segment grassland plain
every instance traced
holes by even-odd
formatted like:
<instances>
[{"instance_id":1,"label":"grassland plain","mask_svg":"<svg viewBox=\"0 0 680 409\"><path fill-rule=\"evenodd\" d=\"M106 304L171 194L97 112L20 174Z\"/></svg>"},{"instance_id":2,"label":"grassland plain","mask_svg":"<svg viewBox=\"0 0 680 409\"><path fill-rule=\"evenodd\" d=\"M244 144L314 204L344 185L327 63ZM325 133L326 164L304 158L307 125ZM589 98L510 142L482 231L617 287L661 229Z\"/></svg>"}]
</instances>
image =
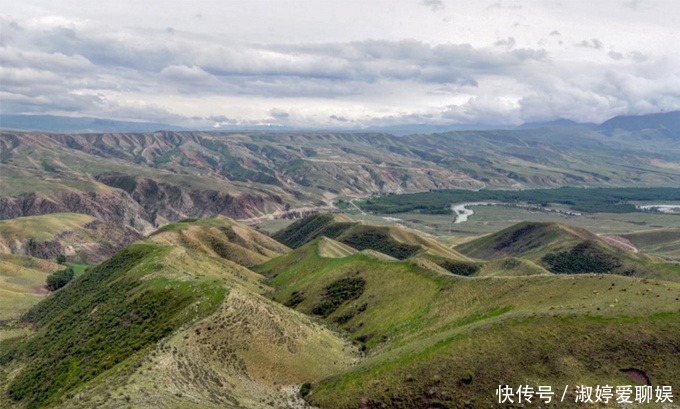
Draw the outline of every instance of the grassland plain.
<instances>
[{"instance_id":1,"label":"grassland plain","mask_svg":"<svg viewBox=\"0 0 680 409\"><path fill-rule=\"evenodd\" d=\"M359 254L331 259L320 256L318 248L320 242L316 240L257 268L271 278L270 283L276 290L272 297L314 317L315 307L327 301L328 287L346 278L363 279L366 285L360 296L350 299L325 317L317 315L323 322L347 331L363 348L367 356L358 366L314 385L307 400L321 407L465 407L494 406L497 383L567 385L596 383L627 384L633 382L620 371L632 367L653 375L655 383L676 385L680 369L676 350L677 344L680 283L614 275L552 275L535 265L523 276L516 269L513 276L485 276L481 274L468 278L437 274L408 260L382 263Z\"/></svg>"},{"instance_id":2,"label":"grassland plain","mask_svg":"<svg viewBox=\"0 0 680 409\"><path fill-rule=\"evenodd\" d=\"M672 202L680 200L680 188L670 187L641 188L637 187L615 188L598 188L566 187L552 189L496 190L487 189L475 190L438 190L418 193L397 195L390 195L369 199L358 204L363 208L373 212L388 213L399 213L413 211L438 214L443 213L451 213L450 207L452 203L458 203L491 201L510 204L519 203L537 205L545 207L551 204L556 204L567 206L571 211L594 213L604 212L609 213L632 213L638 211L633 202Z\"/></svg>"}]
</instances>

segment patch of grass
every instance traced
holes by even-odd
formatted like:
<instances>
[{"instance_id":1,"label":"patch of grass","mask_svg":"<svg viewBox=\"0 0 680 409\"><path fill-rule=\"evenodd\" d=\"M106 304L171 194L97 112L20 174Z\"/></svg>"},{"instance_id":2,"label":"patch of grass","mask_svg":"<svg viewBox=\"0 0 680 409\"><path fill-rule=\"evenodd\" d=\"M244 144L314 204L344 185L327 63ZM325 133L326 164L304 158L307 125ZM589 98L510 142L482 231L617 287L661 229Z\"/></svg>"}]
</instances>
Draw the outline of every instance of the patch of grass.
<instances>
[{"instance_id":1,"label":"patch of grass","mask_svg":"<svg viewBox=\"0 0 680 409\"><path fill-rule=\"evenodd\" d=\"M420 250L421 246L412 245L398 242L389 236L387 227L367 226L357 226L339 238L340 241L360 251L368 249L377 251L399 259L405 259L415 254Z\"/></svg>"},{"instance_id":2,"label":"patch of grass","mask_svg":"<svg viewBox=\"0 0 680 409\"><path fill-rule=\"evenodd\" d=\"M484 326L473 331L463 331L435 342L415 344L397 354L388 354L384 357L369 360L347 372L320 382L306 399L312 404L319 407L352 408L365 404L375 407L405 408L424 407L489 407L498 405L494 392L500 383L512 385L551 385L554 389L564 385L589 384L629 385L634 384L620 370L631 367L642 369L655 384L676 385L680 375L680 368L676 363L675 339L680 331L678 313L669 316L652 316L630 320L613 318L595 320L587 317L545 317L506 321L501 324ZM577 408L583 405L574 401L574 395L570 393L560 407Z\"/></svg>"},{"instance_id":3,"label":"patch of grass","mask_svg":"<svg viewBox=\"0 0 680 409\"><path fill-rule=\"evenodd\" d=\"M447 270L453 274L464 276L470 276L476 274L480 270L480 266L477 264L469 262L456 261L450 260L444 260L440 265Z\"/></svg>"}]
</instances>

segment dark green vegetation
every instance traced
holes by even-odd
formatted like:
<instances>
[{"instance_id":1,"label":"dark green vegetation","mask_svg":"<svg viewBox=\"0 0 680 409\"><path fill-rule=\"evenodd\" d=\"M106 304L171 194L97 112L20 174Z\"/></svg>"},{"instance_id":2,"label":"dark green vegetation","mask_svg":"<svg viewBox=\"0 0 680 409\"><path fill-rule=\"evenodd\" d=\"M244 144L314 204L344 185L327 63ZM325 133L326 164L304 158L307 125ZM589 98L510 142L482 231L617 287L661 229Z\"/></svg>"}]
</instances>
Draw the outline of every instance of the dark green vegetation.
<instances>
[{"instance_id":1,"label":"dark green vegetation","mask_svg":"<svg viewBox=\"0 0 680 409\"><path fill-rule=\"evenodd\" d=\"M47 277L46 286L50 291L55 291L63 287L67 284L72 280L74 276L74 269L70 267L65 269L60 270L51 274Z\"/></svg>"},{"instance_id":2,"label":"dark green vegetation","mask_svg":"<svg viewBox=\"0 0 680 409\"><path fill-rule=\"evenodd\" d=\"M272 237L282 243L292 248L297 248L318 237L324 236L330 238L335 238L351 227L356 224L349 219L337 215L326 213L319 213L295 222L287 228L275 233Z\"/></svg>"},{"instance_id":3,"label":"dark green vegetation","mask_svg":"<svg viewBox=\"0 0 680 409\"><path fill-rule=\"evenodd\" d=\"M585 241L576 245L567 251L561 251L547 254L540 259L547 267L551 271L555 273L566 274L601 273L605 273L615 271L621 265L617 258L600 250L593 242Z\"/></svg>"},{"instance_id":4,"label":"dark green vegetation","mask_svg":"<svg viewBox=\"0 0 680 409\"><path fill-rule=\"evenodd\" d=\"M34 324L39 335L19 345L17 349L9 352L15 358L30 357L30 362L9 386L8 393L16 401L26 403L28 407L39 407L56 403L70 391L134 356L161 339L198 314L202 316L214 310L224 296L222 288L207 281L186 283L174 282L161 278L141 282L142 263L150 261L166 249L147 245L135 245L127 248L28 312L23 318L24 322ZM195 303L199 308L193 311L186 308Z\"/></svg>"},{"instance_id":5,"label":"dark green vegetation","mask_svg":"<svg viewBox=\"0 0 680 409\"><path fill-rule=\"evenodd\" d=\"M510 204L529 204L543 206L558 204L568 206L572 211L591 213L599 212L606 213L629 213L639 211L631 201L680 201L680 188L596 188L563 187L554 189L502 190L491 190L485 189L477 191L463 190L442 190L411 194L391 195L370 199L360 204L362 209L385 214L394 213L419 212L437 214L444 212L451 213L450 207L452 203L491 201Z\"/></svg>"},{"instance_id":6,"label":"dark green vegetation","mask_svg":"<svg viewBox=\"0 0 680 409\"><path fill-rule=\"evenodd\" d=\"M379 226L354 222L345 216L321 213L303 218L274 234L273 238L293 248L297 248L320 237L326 237L347 245L357 250L373 250L401 260L409 258L426 253L428 257L436 255L443 259L451 259L458 260L466 258L435 241L431 240L410 231L396 227L386 226Z\"/></svg>"},{"instance_id":7,"label":"dark green vegetation","mask_svg":"<svg viewBox=\"0 0 680 409\"><path fill-rule=\"evenodd\" d=\"M365 280L361 278L343 278L328 285L325 289L325 294L322 300L322 302L313 308L312 313L326 317L336 310L342 304L360 297L364 290L365 286Z\"/></svg>"},{"instance_id":8,"label":"dark green vegetation","mask_svg":"<svg viewBox=\"0 0 680 409\"><path fill-rule=\"evenodd\" d=\"M477 264L469 262L456 261L448 260L443 260L439 265L447 270L453 274L463 276L470 276L476 273L480 270L480 266Z\"/></svg>"}]
</instances>

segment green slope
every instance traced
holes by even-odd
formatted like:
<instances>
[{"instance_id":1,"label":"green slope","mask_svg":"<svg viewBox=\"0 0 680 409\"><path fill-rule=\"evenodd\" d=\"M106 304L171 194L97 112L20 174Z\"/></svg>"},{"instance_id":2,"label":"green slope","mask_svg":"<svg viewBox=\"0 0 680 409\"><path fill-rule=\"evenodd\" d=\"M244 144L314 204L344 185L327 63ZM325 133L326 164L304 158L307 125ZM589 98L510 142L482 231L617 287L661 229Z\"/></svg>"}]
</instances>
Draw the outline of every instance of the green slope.
<instances>
[{"instance_id":1,"label":"green slope","mask_svg":"<svg viewBox=\"0 0 680 409\"><path fill-rule=\"evenodd\" d=\"M359 222L354 222L342 215L321 213L306 217L275 233L272 237L292 248L297 248L319 237L328 237L360 251L365 250L373 250L401 260L413 257L423 257L440 264L445 260L468 261L468 258L433 239L399 226L380 226Z\"/></svg>"},{"instance_id":2,"label":"green slope","mask_svg":"<svg viewBox=\"0 0 680 409\"><path fill-rule=\"evenodd\" d=\"M321 408L393 407L400 408L493 407L497 385L609 385L639 384L622 371L632 369L647 376L652 384L679 387L680 282L621 275L550 273L541 264L546 254L568 253L583 243L600 243L593 234L567 226L540 225L526 230L526 224L468 243L475 252L489 251L494 260L484 261L447 257L447 246L404 229L353 223L333 240L318 232L343 221L336 216L318 215L301 223L294 250L230 219L187 220L167 226L87 272L24 314L24 331L0 343L0 407L145 408L286 408L303 407L298 390L305 383L306 401ZM394 243L417 247L417 252L401 261L375 250L377 244ZM615 249L623 261L651 267L661 262ZM658 279L679 274L671 268L667 271L652 270Z\"/></svg>"},{"instance_id":3,"label":"green slope","mask_svg":"<svg viewBox=\"0 0 680 409\"><path fill-rule=\"evenodd\" d=\"M44 407L189 407L198 404L202 407L256 407L287 406L288 395L295 395L296 385L319 380L348 367L355 358L355 349L332 332L313 323L307 317L260 296L270 289L263 284L264 277L235 262L267 260L288 250L285 246L229 219L219 218L170 225L143 241L129 246L102 264L91 269L28 311L21 321L35 332L30 337L20 336L2 341L0 364L0 406L25 408Z\"/></svg>"},{"instance_id":4,"label":"green slope","mask_svg":"<svg viewBox=\"0 0 680 409\"><path fill-rule=\"evenodd\" d=\"M680 229L657 229L655 230L645 231L623 235L622 237L626 238L643 252L676 261L680 261Z\"/></svg>"},{"instance_id":5,"label":"green slope","mask_svg":"<svg viewBox=\"0 0 680 409\"><path fill-rule=\"evenodd\" d=\"M324 259L316 253L312 242L284 256L264 264L257 269L271 278L269 284L275 288L272 298L320 320L328 325L345 330L365 350L366 357L358 366L314 385L308 401L323 408L386 407L462 407L466 404L476 407L493 405L495 389L500 381L515 385L598 383L622 384L632 382L620 369L635 368L645 372L657 385L677 382L680 368L677 364L676 340L680 330L677 299L680 294L680 284L621 276L545 274L539 266L532 266L539 275L501 276L463 278L431 272L410 261L382 262L357 254L338 259ZM485 274L492 275L493 263L484 266Z\"/></svg>"},{"instance_id":6,"label":"green slope","mask_svg":"<svg viewBox=\"0 0 680 409\"><path fill-rule=\"evenodd\" d=\"M608 243L587 230L559 223L522 222L496 233L467 242L456 247L457 250L468 256L480 259L497 260L509 257L521 258L553 273L559 274L608 273L644 277L652 277L678 280L679 269L656 258L625 250Z\"/></svg>"}]
</instances>

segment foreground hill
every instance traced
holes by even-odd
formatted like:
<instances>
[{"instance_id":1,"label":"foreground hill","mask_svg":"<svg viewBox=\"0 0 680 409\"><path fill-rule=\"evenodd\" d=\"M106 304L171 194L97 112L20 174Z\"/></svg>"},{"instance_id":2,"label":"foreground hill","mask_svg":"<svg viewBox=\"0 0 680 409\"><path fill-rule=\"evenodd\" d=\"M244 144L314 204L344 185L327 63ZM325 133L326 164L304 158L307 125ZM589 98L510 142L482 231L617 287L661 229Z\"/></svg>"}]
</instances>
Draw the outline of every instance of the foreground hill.
<instances>
[{"instance_id":1,"label":"foreground hill","mask_svg":"<svg viewBox=\"0 0 680 409\"><path fill-rule=\"evenodd\" d=\"M2 406L33 407L123 407L169 407L289 407L287 386L319 380L348 366L354 358L353 348L330 331L315 324L308 318L260 296L269 289L262 276L243 266L265 260L288 251L284 246L227 218L173 224L147 239L129 246L105 262L87 272L29 311L21 320L35 328L34 336L5 340L2 346Z\"/></svg>"},{"instance_id":2,"label":"foreground hill","mask_svg":"<svg viewBox=\"0 0 680 409\"><path fill-rule=\"evenodd\" d=\"M274 236L296 240L294 250L229 218L186 220L166 226L145 239L131 245L45 299L22 316L23 327L0 343L0 407L144 408L300 408L309 403L322 408L446 408L494 406L499 382L514 386L597 384L622 385L668 385L679 389L680 367L677 363L680 282L620 275L551 273L534 261L537 254L516 248L511 256L489 261L444 258L446 246L402 229L375 230L376 226L353 223L338 215L318 215L298 224L299 234L289 227ZM574 229L569 239L563 237L568 226L538 226L552 233L540 236L550 250L597 238L587 231ZM353 243L377 243L418 247L412 256L399 259L369 247L360 250L338 239L353 237ZM457 274L434 263L438 257L461 266L475 266L465 274ZM570 391L564 407L579 407ZM324 233L340 229L334 240Z\"/></svg>"}]
</instances>

